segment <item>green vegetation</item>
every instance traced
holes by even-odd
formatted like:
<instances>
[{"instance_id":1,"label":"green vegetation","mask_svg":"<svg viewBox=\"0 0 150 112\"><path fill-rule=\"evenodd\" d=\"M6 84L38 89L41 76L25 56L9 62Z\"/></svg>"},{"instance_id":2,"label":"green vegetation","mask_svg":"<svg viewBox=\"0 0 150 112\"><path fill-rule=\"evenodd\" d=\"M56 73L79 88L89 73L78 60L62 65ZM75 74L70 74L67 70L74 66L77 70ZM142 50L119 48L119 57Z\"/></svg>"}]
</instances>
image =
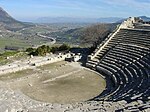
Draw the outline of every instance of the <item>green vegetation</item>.
<instances>
[{"instance_id":1,"label":"green vegetation","mask_svg":"<svg viewBox=\"0 0 150 112\"><path fill-rule=\"evenodd\" d=\"M84 47L88 47L92 45L93 43L98 41L99 40L100 42L104 40L106 36L116 28L117 24L94 24L96 25L91 25L87 27L82 27L71 29L66 30L61 32L60 31L56 32L53 32L49 34L49 36L56 37L57 39L57 43L61 43L65 41L66 42L70 44L74 44Z\"/></svg>"},{"instance_id":2,"label":"green vegetation","mask_svg":"<svg viewBox=\"0 0 150 112\"><path fill-rule=\"evenodd\" d=\"M55 46L51 47L51 52L54 53L57 51L58 51L59 47L58 46Z\"/></svg>"},{"instance_id":3,"label":"green vegetation","mask_svg":"<svg viewBox=\"0 0 150 112\"><path fill-rule=\"evenodd\" d=\"M0 65L3 65L8 63L11 62L11 61L6 58L12 56L13 56L17 54L19 52L13 51L8 51L6 52L5 52L1 54L0 55Z\"/></svg>"},{"instance_id":4,"label":"green vegetation","mask_svg":"<svg viewBox=\"0 0 150 112\"><path fill-rule=\"evenodd\" d=\"M69 48L71 47L67 44L62 44L58 49L58 51L63 51L71 49Z\"/></svg>"},{"instance_id":5,"label":"green vegetation","mask_svg":"<svg viewBox=\"0 0 150 112\"><path fill-rule=\"evenodd\" d=\"M11 48L11 47L14 48L12 47L17 47L20 49L18 50L26 49L26 48L39 45L50 42L50 40L46 38L39 37L35 35L29 35L31 36L25 35L28 37L21 36L23 35L19 36L13 35L15 36L10 37L12 36L5 37L7 36L1 37L0 38L0 49L1 47L0 51L3 52L4 52L4 51L7 45L8 46Z\"/></svg>"},{"instance_id":6,"label":"green vegetation","mask_svg":"<svg viewBox=\"0 0 150 112\"><path fill-rule=\"evenodd\" d=\"M50 47L45 45L43 45L39 47L35 50L35 55L45 56L47 52L48 54L50 51Z\"/></svg>"},{"instance_id":7,"label":"green vegetation","mask_svg":"<svg viewBox=\"0 0 150 112\"><path fill-rule=\"evenodd\" d=\"M8 60L4 57L0 56L0 65L4 65L10 62L10 60Z\"/></svg>"},{"instance_id":8,"label":"green vegetation","mask_svg":"<svg viewBox=\"0 0 150 112\"><path fill-rule=\"evenodd\" d=\"M64 51L68 51L70 48L70 46L66 44L63 44L59 46L48 47L50 46L43 45L37 48L38 49L31 48L27 48L26 51L27 53L28 51L29 55L40 56L45 56L46 54L51 52L54 53L58 51L61 51L59 52Z\"/></svg>"},{"instance_id":9,"label":"green vegetation","mask_svg":"<svg viewBox=\"0 0 150 112\"><path fill-rule=\"evenodd\" d=\"M5 57L13 56L19 52L17 51L7 51L1 54L0 55L0 56Z\"/></svg>"},{"instance_id":10,"label":"green vegetation","mask_svg":"<svg viewBox=\"0 0 150 112\"><path fill-rule=\"evenodd\" d=\"M20 30L19 32L24 34L28 34L26 33L31 34L36 34L37 32L44 33L49 31L53 29L50 27L43 26L41 25L37 25L39 26L27 28L23 30Z\"/></svg>"},{"instance_id":11,"label":"green vegetation","mask_svg":"<svg viewBox=\"0 0 150 112\"><path fill-rule=\"evenodd\" d=\"M36 49L32 48L27 48L26 51L27 52L30 54L33 54L31 53L35 52Z\"/></svg>"},{"instance_id":12,"label":"green vegetation","mask_svg":"<svg viewBox=\"0 0 150 112\"><path fill-rule=\"evenodd\" d=\"M19 60L27 57L27 54L25 52L15 51L5 51L5 52L0 54L0 65L2 65L12 62L12 60Z\"/></svg>"},{"instance_id":13,"label":"green vegetation","mask_svg":"<svg viewBox=\"0 0 150 112\"><path fill-rule=\"evenodd\" d=\"M5 46L17 46L21 48L21 47L25 47L30 45L26 43L27 42L20 39L14 38L4 37L6 38L0 38L0 48L5 48Z\"/></svg>"}]
</instances>

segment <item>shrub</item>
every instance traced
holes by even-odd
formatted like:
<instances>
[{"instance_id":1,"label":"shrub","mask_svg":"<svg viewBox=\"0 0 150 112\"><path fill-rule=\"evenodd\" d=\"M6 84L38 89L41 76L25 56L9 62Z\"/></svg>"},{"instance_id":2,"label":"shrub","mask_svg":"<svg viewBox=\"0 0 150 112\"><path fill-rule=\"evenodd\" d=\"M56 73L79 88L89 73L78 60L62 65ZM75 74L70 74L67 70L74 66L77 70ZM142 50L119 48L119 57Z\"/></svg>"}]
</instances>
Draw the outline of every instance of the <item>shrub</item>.
<instances>
[{"instance_id":1,"label":"shrub","mask_svg":"<svg viewBox=\"0 0 150 112\"><path fill-rule=\"evenodd\" d=\"M31 53L35 51L35 49L33 48L28 48L27 47L26 52Z\"/></svg>"},{"instance_id":2,"label":"shrub","mask_svg":"<svg viewBox=\"0 0 150 112\"><path fill-rule=\"evenodd\" d=\"M58 50L61 51L69 50L70 48L71 47L67 44L62 44L59 48Z\"/></svg>"},{"instance_id":3,"label":"shrub","mask_svg":"<svg viewBox=\"0 0 150 112\"><path fill-rule=\"evenodd\" d=\"M55 53L57 51L58 51L59 48L57 46L53 46L53 48L52 46L50 52Z\"/></svg>"},{"instance_id":4,"label":"shrub","mask_svg":"<svg viewBox=\"0 0 150 112\"><path fill-rule=\"evenodd\" d=\"M51 47L44 45L41 46L36 49L32 48L28 48L27 47L26 52L30 53L28 54L30 55L39 56L37 55L41 56L45 56L47 52L48 53L51 53L49 52L55 53L57 51L65 51L70 49L70 46L66 44L62 44L60 47L56 46Z\"/></svg>"}]
</instances>

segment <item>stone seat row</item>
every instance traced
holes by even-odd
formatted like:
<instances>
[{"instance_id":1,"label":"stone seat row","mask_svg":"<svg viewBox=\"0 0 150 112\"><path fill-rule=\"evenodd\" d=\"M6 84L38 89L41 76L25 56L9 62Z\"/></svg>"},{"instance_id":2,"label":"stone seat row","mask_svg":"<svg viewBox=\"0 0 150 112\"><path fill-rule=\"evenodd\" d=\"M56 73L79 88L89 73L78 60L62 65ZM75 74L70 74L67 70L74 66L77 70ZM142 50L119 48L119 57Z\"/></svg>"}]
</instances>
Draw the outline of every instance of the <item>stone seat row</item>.
<instances>
[{"instance_id":1,"label":"stone seat row","mask_svg":"<svg viewBox=\"0 0 150 112\"><path fill-rule=\"evenodd\" d=\"M113 37L108 40L108 42L106 39L107 44L103 44L102 47L100 46L97 51L98 51L86 64L92 65L89 67L94 69L95 70L105 77L107 85L105 90L93 99L96 100L105 102L109 101L113 102L117 102L126 100L128 103L126 104L131 104L131 102L138 101L142 101L142 104L139 106L127 105L123 110L125 109L133 111L141 111L141 110L149 108L149 105L144 105L146 102L150 100L150 30L148 29L133 29L129 28L123 29L122 28L118 30L114 33Z\"/></svg>"},{"instance_id":2,"label":"stone seat row","mask_svg":"<svg viewBox=\"0 0 150 112\"><path fill-rule=\"evenodd\" d=\"M107 98L113 100L117 100L126 99L131 100L139 98L142 98L146 96L144 92L149 86L150 68L149 64L146 60L150 60L150 57L148 53L146 55L146 50L144 53L144 50L140 50L135 47L134 49L138 49L132 54L129 46L128 50L126 46L126 48L120 48L121 44L119 47L117 46L113 49L108 52L105 57L103 57L97 65L97 70L102 73L109 75L114 83L114 88L115 88L112 93L111 89L110 95L100 95L103 96L107 96ZM120 50L123 49L125 50ZM136 96L138 97L135 97Z\"/></svg>"},{"instance_id":3,"label":"stone seat row","mask_svg":"<svg viewBox=\"0 0 150 112\"><path fill-rule=\"evenodd\" d=\"M137 44L144 46L148 47L146 46L150 45L150 38L146 40L146 38L144 38L140 37L139 39L138 35L136 39L136 37L129 34L129 36L125 35L127 36L123 36L122 33L120 37L117 37L117 36L120 32L124 32L124 30L119 32L115 35L116 36L111 39L113 40L109 40L111 41L107 44L108 45L103 48L105 49L102 49L102 50L99 55L99 56L103 57L103 54L112 47L117 45L118 43L122 43L122 42L126 43ZM137 31L138 32L139 32L140 35L141 33L142 32ZM130 31L131 30L127 31L130 32Z\"/></svg>"},{"instance_id":4,"label":"stone seat row","mask_svg":"<svg viewBox=\"0 0 150 112\"><path fill-rule=\"evenodd\" d=\"M136 24L135 28L140 29L145 29L150 30L150 26L137 25Z\"/></svg>"},{"instance_id":5,"label":"stone seat row","mask_svg":"<svg viewBox=\"0 0 150 112\"><path fill-rule=\"evenodd\" d=\"M96 57L95 55L95 59L98 60L100 59L113 47L121 43L132 44L141 46L146 47L148 47L150 44L150 32L147 31L135 30L121 29L109 42L101 51ZM92 67L96 67L94 66L96 65L98 61L96 62L92 62L92 60L88 62L88 65ZM143 36L141 35L149 37L146 41L146 38L140 37L137 35Z\"/></svg>"}]
</instances>

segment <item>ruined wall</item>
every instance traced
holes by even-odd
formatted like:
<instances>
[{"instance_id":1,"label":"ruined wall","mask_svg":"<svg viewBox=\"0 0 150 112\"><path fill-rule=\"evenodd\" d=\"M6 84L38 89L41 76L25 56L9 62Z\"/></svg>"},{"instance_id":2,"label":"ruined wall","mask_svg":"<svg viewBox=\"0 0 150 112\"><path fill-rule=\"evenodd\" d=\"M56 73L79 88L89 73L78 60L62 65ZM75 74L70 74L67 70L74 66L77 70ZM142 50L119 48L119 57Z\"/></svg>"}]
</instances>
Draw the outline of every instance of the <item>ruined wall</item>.
<instances>
[{"instance_id":1,"label":"ruined wall","mask_svg":"<svg viewBox=\"0 0 150 112\"><path fill-rule=\"evenodd\" d=\"M25 63L21 63L15 64L17 63L1 66L0 67L0 75L4 74L11 73L24 70L28 69L32 69L32 68L48 64L61 61L65 60L65 58L67 58L71 56L71 55L69 52L68 54L62 55L63 54L59 55L58 55L54 57L42 57L44 58L40 60L38 59L33 60L34 58L31 60L27 60L27 62Z\"/></svg>"}]
</instances>

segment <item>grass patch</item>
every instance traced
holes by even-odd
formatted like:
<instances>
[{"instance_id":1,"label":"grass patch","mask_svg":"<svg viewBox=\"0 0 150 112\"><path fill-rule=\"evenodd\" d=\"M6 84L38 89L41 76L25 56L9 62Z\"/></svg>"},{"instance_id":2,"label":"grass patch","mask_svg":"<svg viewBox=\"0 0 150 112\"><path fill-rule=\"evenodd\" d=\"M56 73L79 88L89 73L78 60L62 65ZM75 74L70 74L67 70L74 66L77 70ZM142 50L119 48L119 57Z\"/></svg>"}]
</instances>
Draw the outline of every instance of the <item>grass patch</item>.
<instances>
[{"instance_id":1,"label":"grass patch","mask_svg":"<svg viewBox=\"0 0 150 112\"><path fill-rule=\"evenodd\" d=\"M5 47L6 46L10 46L17 47L21 49L25 49L29 47L40 45L44 44L48 42L52 42L48 39L44 38L33 35L32 37L26 37L28 38L23 37L17 38L19 37L12 37L14 38L7 37L1 38L0 36L0 47L1 49L0 50L3 51L4 51Z\"/></svg>"},{"instance_id":2,"label":"grass patch","mask_svg":"<svg viewBox=\"0 0 150 112\"><path fill-rule=\"evenodd\" d=\"M24 57L28 56L26 55L26 53L23 52L18 52L18 51L7 51L1 54L0 54L0 65L4 65L6 64L12 62L11 60L6 58L6 57L11 57L11 59L17 59L18 60L18 59L22 59ZM12 56L12 57L11 56Z\"/></svg>"},{"instance_id":3,"label":"grass patch","mask_svg":"<svg viewBox=\"0 0 150 112\"><path fill-rule=\"evenodd\" d=\"M0 54L0 56L5 57L13 56L17 54L19 52L17 51L7 51L2 54Z\"/></svg>"},{"instance_id":4,"label":"grass patch","mask_svg":"<svg viewBox=\"0 0 150 112\"><path fill-rule=\"evenodd\" d=\"M9 38L5 37L7 38L0 38L0 48L5 48L5 46L14 46L19 47L17 46L22 47L27 47L28 45L26 42L20 39L14 38Z\"/></svg>"},{"instance_id":5,"label":"grass patch","mask_svg":"<svg viewBox=\"0 0 150 112\"><path fill-rule=\"evenodd\" d=\"M6 59L6 58L0 56L0 65L4 65L11 62L11 61Z\"/></svg>"}]
</instances>

